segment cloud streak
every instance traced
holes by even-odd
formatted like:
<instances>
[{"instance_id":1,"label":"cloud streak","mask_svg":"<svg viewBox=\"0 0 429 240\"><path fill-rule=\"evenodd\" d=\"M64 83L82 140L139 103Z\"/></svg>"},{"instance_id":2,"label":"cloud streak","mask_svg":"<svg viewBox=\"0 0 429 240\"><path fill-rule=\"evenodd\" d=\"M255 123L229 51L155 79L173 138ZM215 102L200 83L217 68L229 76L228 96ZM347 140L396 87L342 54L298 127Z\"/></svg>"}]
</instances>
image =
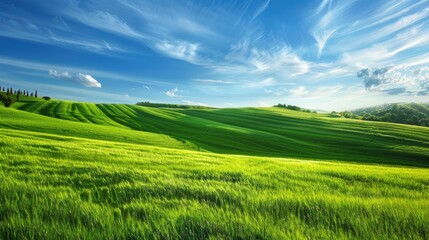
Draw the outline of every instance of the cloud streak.
<instances>
[{"instance_id":1,"label":"cloud streak","mask_svg":"<svg viewBox=\"0 0 429 240\"><path fill-rule=\"evenodd\" d=\"M160 42L155 44L155 48L161 52L162 53L173 58L187 61L193 63L195 63L197 59L198 55L197 51L198 51L200 45L197 43L192 43L181 41L162 41Z\"/></svg>"}]
</instances>

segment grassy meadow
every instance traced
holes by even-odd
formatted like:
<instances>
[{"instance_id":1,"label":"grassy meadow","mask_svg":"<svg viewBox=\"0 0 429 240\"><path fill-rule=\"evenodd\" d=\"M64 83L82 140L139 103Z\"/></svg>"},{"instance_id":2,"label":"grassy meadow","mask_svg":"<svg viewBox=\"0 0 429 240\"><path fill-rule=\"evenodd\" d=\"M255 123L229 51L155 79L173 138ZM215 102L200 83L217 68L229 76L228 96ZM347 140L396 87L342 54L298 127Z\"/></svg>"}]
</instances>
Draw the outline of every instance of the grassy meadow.
<instances>
[{"instance_id":1,"label":"grassy meadow","mask_svg":"<svg viewBox=\"0 0 429 240\"><path fill-rule=\"evenodd\" d=\"M37 101L25 99L9 108L0 107L0 239L429 239L429 129L424 127L346 119L331 118L327 115L299 112L275 108L211 109L187 109L137 106L133 105L78 103L62 101Z\"/></svg>"}]
</instances>

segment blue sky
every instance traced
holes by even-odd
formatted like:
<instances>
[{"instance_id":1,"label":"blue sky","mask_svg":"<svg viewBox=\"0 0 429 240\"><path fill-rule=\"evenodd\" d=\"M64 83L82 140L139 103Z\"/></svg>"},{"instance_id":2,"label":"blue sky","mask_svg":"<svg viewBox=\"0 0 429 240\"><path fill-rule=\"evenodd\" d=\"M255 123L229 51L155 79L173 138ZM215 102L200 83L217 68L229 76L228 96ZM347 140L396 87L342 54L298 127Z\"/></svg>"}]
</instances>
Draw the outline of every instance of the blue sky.
<instances>
[{"instance_id":1,"label":"blue sky","mask_svg":"<svg viewBox=\"0 0 429 240\"><path fill-rule=\"evenodd\" d=\"M220 107L267 106L279 103L293 104L313 109L342 110L393 102L429 102L429 0L393 0L385 1L363 0L312 0L300 1L290 0L224 1L104 0L51 0L47 1L19 0L0 0L0 85L26 89L38 89L41 94L57 98L81 101L134 103L140 101L206 105Z\"/></svg>"}]
</instances>

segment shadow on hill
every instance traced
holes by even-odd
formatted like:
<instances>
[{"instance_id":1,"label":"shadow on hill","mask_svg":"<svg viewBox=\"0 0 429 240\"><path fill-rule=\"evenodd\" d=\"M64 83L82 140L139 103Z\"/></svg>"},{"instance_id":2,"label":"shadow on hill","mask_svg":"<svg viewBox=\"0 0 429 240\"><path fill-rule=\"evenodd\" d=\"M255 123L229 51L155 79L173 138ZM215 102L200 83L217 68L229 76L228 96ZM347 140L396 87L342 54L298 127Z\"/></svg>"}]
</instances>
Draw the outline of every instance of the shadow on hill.
<instances>
[{"instance_id":1,"label":"shadow on hill","mask_svg":"<svg viewBox=\"0 0 429 240\"><path fill-rule=\"evenodd\" d=\"M257 109L218 109L194 110L147 108L138 106L126 105L104 105L104 108L115 107L116 114L112 114L112 111L103 110L107 116L121 124L137 130L150 131L165 134L177 139L189 141L209 151L217 153L277 157L285 157L318 160L334 160L396 165L429 166L428 153L421 153L410 151L397 152L391 147L399 144L407 146L418 146L424 148L429 148L429 144L421 141L412 141L404 137L400 139L379 135L371 124L351 122L333 122L312 116L318 115L296 115L292 113L282 114L276 111Z\"/></svg>"},{"instance_id":2,"label":"shadow on hill","mask_svg":"<svg viewBox=\"0 0 429 240\"><path fill-rule=\"evenodd\" d=\"M94 104L61 102L48 102L40 101L23 105L19 109L44 115L73 121L128 128L142 131L165 134L184 143L188 142L197 146L197 149L210 151L215 153L304 159L317 160L332 160L367 163L415 166L429 166L429 129L410 126L398 126L393 124L339 119L330 119L322 115L292 111L276 108L202 109L161 108L119 104Z\"/></svg>"}]
</instances>

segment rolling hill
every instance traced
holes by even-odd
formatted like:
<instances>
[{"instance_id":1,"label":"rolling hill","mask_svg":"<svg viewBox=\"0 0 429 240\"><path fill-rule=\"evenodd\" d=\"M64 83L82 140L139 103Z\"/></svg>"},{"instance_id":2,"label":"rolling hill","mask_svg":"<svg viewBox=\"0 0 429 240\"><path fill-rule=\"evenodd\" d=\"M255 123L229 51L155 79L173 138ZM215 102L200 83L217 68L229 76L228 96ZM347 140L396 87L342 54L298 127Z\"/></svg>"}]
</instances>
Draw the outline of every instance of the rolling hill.
<instances>
[{"instance_id":1,"label":"rolling hill","mask_svg":"<svg viewBox=\"0 0 429 240\"><path fill-rule=\"evenodd\" d=\"M217 239L410 239L428 239L429 232L429 128L409 125L338 118L332 118L327 114L306 113L276 108L247 108L231 109L159 107L118 104L98 104L28 98L16 103L10 108L0 107L0 239L7 239Z\"/></svg>"},{"instance_id":2,"label":"rolling hill","mask_svg":"<svg viewBox=\"0 0 429 240\"><path fill-rule=\"evenodd\" d=\"M379 121L399 123L416 125L421 126L429 126L429 104L419 103L395 103L391 104L386 104L378 106L366 108L358 109L351 112L357 115L361 118L365 120Z\"/></svg>"},{"instance_id":3,"label":"rolling hill","mask_svg":"<svg viewBox=\"0 0 429 240\"><path fill-rule=\"evenodd\" d=\"M13 106L20 110L55 118L101 126L129 129L166 135L177 140L191 144L200 150L221 153L276 157L291 157L303 159L322 159L348 161L428 166L429 129L403 125L360 121L356 120L332 119L328 115L298 112L279 108L202 109L162 108L120 104L105 104L77 103L61 101L31 101Z\"/></svg>"}]
</instances>

